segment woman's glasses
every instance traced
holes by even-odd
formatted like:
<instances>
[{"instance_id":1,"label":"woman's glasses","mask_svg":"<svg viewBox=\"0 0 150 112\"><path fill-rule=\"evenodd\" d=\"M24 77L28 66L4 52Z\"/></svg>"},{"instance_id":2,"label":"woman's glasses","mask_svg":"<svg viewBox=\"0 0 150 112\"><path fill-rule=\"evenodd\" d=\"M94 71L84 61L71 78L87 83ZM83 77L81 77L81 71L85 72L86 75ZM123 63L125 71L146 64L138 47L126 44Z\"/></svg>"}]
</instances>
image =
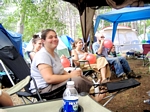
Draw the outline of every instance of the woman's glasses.
<instances>
[{"instance_id":1,"label":"woman's glasses","mask_svg":"<svg viewBox=\"0 0 150 112\"><path fill-rule=\"evenodd\" d=\"M103 36L101 36L101 38L106 38Z\"/></svg>"}]
</instances>

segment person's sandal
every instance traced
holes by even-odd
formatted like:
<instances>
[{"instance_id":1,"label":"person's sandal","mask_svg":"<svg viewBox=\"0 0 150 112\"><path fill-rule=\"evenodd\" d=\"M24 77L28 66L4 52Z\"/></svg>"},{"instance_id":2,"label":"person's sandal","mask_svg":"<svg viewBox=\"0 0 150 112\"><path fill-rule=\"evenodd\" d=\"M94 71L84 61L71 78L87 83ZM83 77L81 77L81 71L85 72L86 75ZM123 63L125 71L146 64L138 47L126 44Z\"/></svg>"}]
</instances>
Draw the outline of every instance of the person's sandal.
<instances>
[{"instance_id":1,"label":"person's sandal","mask_svg":"<svg viewBox=\"0 0 150 112\"><path fill-rule=\"evenodd\" d=\"M127 77L130 78L141 78L141 75L136 75L132 69L128 74L127 72Z\"/></svg>"},{"instance_id":2,"label":"person's sandal","mask_svg":"<svg viewBox=\"0 0 150 112\"><path fill-rule=\"evenodd\" d=\"M102 85L102 83L106 83L110 81L110 79L108 78L105 79L100 82Z\"/></svg>"}]
</instances>

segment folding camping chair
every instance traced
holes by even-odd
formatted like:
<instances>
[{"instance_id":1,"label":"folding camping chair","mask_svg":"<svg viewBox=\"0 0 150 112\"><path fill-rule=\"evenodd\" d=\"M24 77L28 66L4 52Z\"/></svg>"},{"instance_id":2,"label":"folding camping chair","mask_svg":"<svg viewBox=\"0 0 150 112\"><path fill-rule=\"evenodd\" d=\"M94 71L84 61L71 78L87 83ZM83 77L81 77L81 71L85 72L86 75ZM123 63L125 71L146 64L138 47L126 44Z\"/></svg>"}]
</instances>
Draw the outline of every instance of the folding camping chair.
<instances>
[{"instance_id":1,"label":"folding camping chair","mask_svg":"<svg viewBox=\"0 0 150 112\"><path fill-rule=\"evenodd\" d=\"M14 46L7 46L0 49L0 58L3 62L14 74L19 80L20 81L24 79L28 76L30 76L30 69L27 64L23 58L17 51ZM38 93L38 89L36 92L37 92L36 94L32 94L29 90L30 83L29 82L25 88L24 87L25 91L23 91L17 92L17 95L23 99L24 103L26 103L24 99L24 98L28 100L32 103L35 103L31 101L33 100L29 100L31 99L27 97L30 97L35 98L39 101L43 101L41 100L46 99L48 100L62 97L62 93L63 93L66 87L66 85L64 85L57 89L51 92L49 92L41 94ZM36 86L36 83L33 78L34 83Z\"/></svg>"},{"instance_id":2,"label":"folding camping chair","mask_svg":"<svg viewBox=\"0 0 150 112\"><path fill-rule=\"evenodd\" d=\"M100 75L99 76L100 72L99 71L91 67L91 66L88 60L81 60L79 61L80 65L81 66L79 66L82 71L84 76L88 77L88 79L92 80L93 79L97 80L98 79ZM84 65L87 63L87 66Z\"/></svg>"},{"instance_id":3,"label":"folding camping chair","mask_svg":"<svg viewBox=\"0 0 150 112\"><path fill-rule=\"evenodd\" d=\"M107 92L111 94L102 99L109 99L102 105L105 106L118 94L125 91L125 90L129 90L128 89L136 87L140 85L140 84L141 83L136 80L132 78L129 79L127 79L119 81L111 82L100 84L93 84L94 88L96 88L98 86L101 88L100 91L103 90L103 92L95 93L90 93L90 95L100 94L107 93Z\"/></svg>"},{"instance_id":4,"label":"folding camping chair","mask_svg":"<svg viewBox=\"0 0 150 112\"><path fill-rule=\"evenodd\" d=\"M90 64L88 60L80 60L79 63L80 63L80 67L83 72L83 75L87 77L91 77L90 80L92 77L92 81L93 79L97 80L101 78L101 73L97 68L97 64ZM111 71L111 75L106 77L109 79L113 78L111 77L112 73L115 73ZM111 66L110 71L111 70L113 70L114 72L113 65L112 66L110 65L108 66Z\"/></svg>"},{"instance_id":5,"label":"folding camping chair","mask_svg":"<svg viewBox=\"0 0 150 112\"><path fill-rule=\"evenodd\" d=\"M0 63L5 73L3 74L6 74L12 85L16 85L15 84L13 80L10 75L10 71L9 73L6 67L0 58Z\"/></svg>"},{"instance_id":6,"label":"folding camping chair","mask_svg":"<svg viewBox=\"0 0 150 112\"><path fill-rule=\"evenodd\" d=\"M116 95L129 89L140 85L140 83L134 79L132 78L128 79L126 79L113 82L104 83L98 84L93 84L93 85L95 89L98 85L100 89L100 91L103 90L103 92L95 93L90 93L90 95L101 94L105 93L109 93L111 94L102 99L109 99L102 105L105 106L116 96ZM80 67L83 71L83 75L88 76L89 76L93 79L91 80L95 80L96 83L97 81L100 77L100 72L95 69L92 68L89 62L90 61L85 60L83 61L79 61L80 63ZM85 62L89 64L86 65L88 65L88 69L86 68L84 68Z\"/></svg>"},{"instance_id":7,"label":"folding camping chair","mask_svg":"<svg viewBox=\"0 0 150 112\"><path fill-rule=\"evenodd\" d=\"M0 109L0 111L15 112L43 112L41 111L46 112L60 112L64 111L62 109L63 100L61 99L54 99L56 100L52 100L43 102L38 102L34 104L23 105L8 107L3 107L1 111ZM86 96L79 96L79 102L78 100L79 107L79 111L77 112L84 112L82 111L87 112L112 112L112 111L108 109L92 99L89 95L84 95Z\"/></svg>"}]
</instances>

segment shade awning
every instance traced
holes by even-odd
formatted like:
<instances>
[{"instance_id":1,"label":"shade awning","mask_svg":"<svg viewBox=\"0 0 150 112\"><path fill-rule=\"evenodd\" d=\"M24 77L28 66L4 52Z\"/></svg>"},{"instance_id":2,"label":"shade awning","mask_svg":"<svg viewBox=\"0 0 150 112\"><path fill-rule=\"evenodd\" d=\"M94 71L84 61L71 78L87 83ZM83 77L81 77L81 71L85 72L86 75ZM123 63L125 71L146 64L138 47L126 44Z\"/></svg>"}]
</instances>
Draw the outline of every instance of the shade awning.
<instances>
[{"instance_id":1,"label":"shade awning","mask_svg":"<svg viewBox=\"0 0 150 112\"><path fill-rule=\"evenodd\" d=\"M118 10L114 10L110 12L97 16L94 28L94 30L95 34L97 30L101 19L105 20L109 22L112 22L113 24L113 30L112 37L112 41L114 41L116 31L118 23L125 22L133 21L142 20L150 19L150 7L148 4L147 6L141 7L126 7Z\"/></svg>"}]
</instances>

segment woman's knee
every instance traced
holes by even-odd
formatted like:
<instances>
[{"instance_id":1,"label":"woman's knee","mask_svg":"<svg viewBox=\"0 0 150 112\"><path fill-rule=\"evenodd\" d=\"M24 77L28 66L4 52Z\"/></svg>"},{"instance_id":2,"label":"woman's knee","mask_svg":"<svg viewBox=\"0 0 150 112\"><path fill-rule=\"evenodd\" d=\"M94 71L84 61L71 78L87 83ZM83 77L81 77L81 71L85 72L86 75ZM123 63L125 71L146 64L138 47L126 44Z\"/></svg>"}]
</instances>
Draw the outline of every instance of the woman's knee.
<instances>
[{"instance_id":1,"label":"woman's knee","mask_svg":"<svg viewBox=\"0 0 150 112\"><path fill-rule=\"evenodd\" d=\"M75 83L75 85L82 85L83 83L83 79L80 77L75 77L71 79L73 80L72 81L76 82Z\"/></svg>"},{"instance_id":2,"label":"woman's knee","mask_svg":"<svg viewBox=\"0 0 150 112\"><path fill-rule=\"evenodd\" d=\"M89 90L92 86L92 82L88 81L90 80L85 79L82 77L76 77L72 78L72 81L76 82L75 83L75 88L76 88L78 92L89 92Z\"/></svg>"}]
</instances>

